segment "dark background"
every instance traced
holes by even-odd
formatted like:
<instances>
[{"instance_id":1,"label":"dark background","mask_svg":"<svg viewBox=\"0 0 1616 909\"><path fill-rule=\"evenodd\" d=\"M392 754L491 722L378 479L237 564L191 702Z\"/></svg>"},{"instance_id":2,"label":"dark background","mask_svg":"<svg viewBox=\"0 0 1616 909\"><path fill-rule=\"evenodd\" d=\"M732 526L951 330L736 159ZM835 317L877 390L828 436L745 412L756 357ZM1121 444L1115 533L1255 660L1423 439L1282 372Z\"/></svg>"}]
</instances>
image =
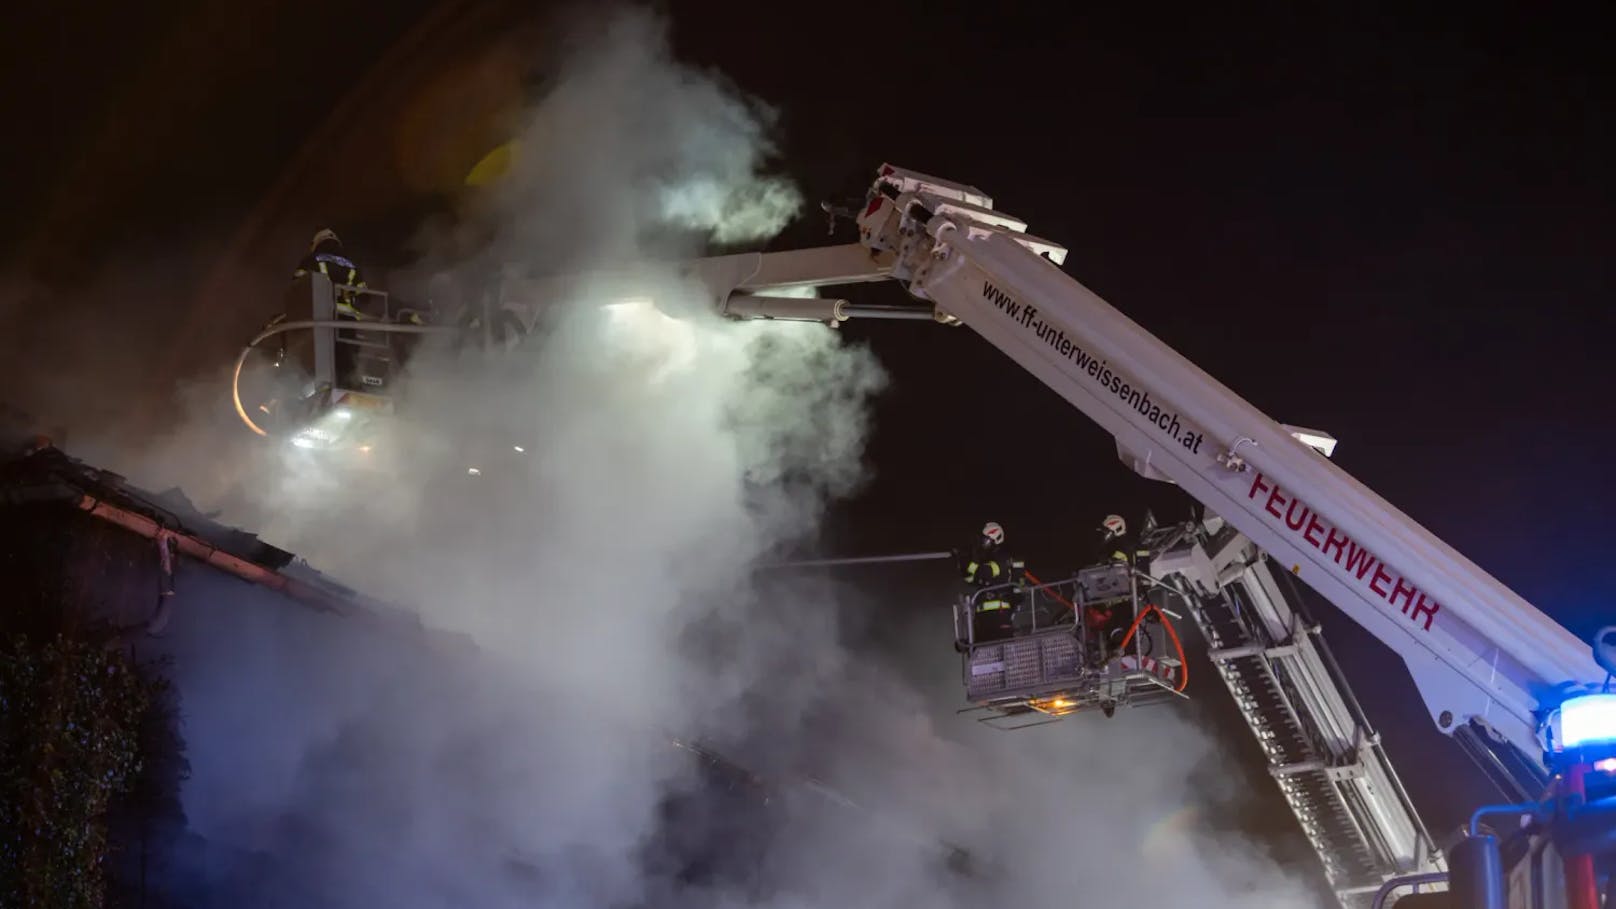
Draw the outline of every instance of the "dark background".
<instances>
[{"instance_id":1,"label":"dark background","mask_svg":"<svg viewBox=\"0 0 1616 909\"><path fill-rule=\"evenodd\" d=\"M1494 12L1207 7L825 2L810 5L666 2L680 56L719 71L778 109L782 164L814 199L860 194L882 161L977 185L1039 233L1069 247L1067 271L1278 420L1327 429L1341 439L1336 462L1581 636L1611 619L1616 563L1608 554L1609 453L1616 448L1612 338L1613 144L1607 20L1592 6L1497 6ZM278 306L278 286L317 223L334 222L357 248L380 258L408 230L421 202L496 140L501 114L518 102L525 41L545 31L540 6L487 0L27 5L8 11L0 84L5 85L0 340L0 399L45 421L139 441L163 430L178 383L220 364ZM1137 479L1116 461L1111 440L969 331L897 323L845 328L874 347L893 376L869 454L878 479L825 529L824 548L854 554L948 548L995 519L1036 571L1069 568L1105 512L1183 518L1188 504L1175 490ZM1426 720L1416 692L1386 651L1355 627L1336 619L1329 634L1433 827L1448 828L1491 795ZM1294 824L1258 772L1256 749L1221 691L1209 683L1190 712L1242 759L1254 788L1250 823L1294 840ZM949 583L930 568L870 574L903 615L940 607ZM61 394L86 353L139 367L120 387ZM774 247L831 242L812 211ZM860 292L892 303L892 288Z\"/></svg>"}]
</instances>

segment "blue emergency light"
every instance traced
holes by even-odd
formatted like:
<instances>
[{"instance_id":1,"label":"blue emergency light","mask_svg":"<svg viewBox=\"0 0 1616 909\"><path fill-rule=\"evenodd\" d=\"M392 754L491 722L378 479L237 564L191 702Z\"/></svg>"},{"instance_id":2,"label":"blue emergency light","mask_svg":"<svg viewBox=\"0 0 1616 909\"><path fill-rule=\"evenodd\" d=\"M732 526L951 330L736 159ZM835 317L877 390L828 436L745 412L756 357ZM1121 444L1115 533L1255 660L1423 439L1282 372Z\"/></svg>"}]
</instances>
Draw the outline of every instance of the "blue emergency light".
<instances>
[{"instance_id":1,"label":"blue emergency light","mask_svg":"<svg viewBox=\"0 0 1616 909\"><path fill-rule=\"evenodd\" d=\"M1575 750L1616 746L1616 694L1601 693L1585 695L1568 699L1560 705L1558 713L1558 750Z\"/></svg>"}]
</instances>

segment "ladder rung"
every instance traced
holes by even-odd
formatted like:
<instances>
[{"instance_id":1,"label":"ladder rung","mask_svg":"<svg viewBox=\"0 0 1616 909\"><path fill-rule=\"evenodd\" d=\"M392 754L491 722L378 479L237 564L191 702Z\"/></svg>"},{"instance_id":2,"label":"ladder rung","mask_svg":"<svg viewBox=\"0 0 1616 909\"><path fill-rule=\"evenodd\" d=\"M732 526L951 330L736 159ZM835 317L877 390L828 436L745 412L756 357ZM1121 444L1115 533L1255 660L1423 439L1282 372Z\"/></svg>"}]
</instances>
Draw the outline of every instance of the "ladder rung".
<instances>
[{"instance_id":1,"label":"ladder rung","mask_svg":"<svg viewBox=\"0 0 1616 909\"><path fill-rule=\"evenodd\" d=\"M1318 760L1311 760L1269 767L1269 771L1275 778L1284 778L1299 774L1324 771L1326 768L1323 762Z\"/></svg>"}]
</instances>

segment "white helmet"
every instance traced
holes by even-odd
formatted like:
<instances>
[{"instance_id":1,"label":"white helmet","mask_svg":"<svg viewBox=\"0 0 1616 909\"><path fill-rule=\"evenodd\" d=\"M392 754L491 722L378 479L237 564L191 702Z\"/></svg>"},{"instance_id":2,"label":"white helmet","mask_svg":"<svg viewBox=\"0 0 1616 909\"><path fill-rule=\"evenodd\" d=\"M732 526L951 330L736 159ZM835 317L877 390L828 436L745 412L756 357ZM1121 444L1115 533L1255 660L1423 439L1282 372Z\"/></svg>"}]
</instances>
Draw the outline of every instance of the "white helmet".
<instances>
[{"instance_id":1,"label":"white helmet","mask_svg":"<svg viewBox=\"0 0 1616 909\"><path fill-rule=\"evenodd\" d=\"M1117 538L1123 536L1126 532L1126 524L1124 520L1121 516L1113 514L1106 517L1102 523L1101 528L1107 539Z\"/></svg>"},{"instance_id":2,"label":"white helmet","mask_svg":"<svg viewBox=\"0 0 1616 909\"><path fill-rule=\"evenodd\" d=\"M1005 536L1005 532L1001 525L996 522L987 522L982 529L982 536L989 541L996 545L1004 544Z\"/></svg>"}]
</instances>

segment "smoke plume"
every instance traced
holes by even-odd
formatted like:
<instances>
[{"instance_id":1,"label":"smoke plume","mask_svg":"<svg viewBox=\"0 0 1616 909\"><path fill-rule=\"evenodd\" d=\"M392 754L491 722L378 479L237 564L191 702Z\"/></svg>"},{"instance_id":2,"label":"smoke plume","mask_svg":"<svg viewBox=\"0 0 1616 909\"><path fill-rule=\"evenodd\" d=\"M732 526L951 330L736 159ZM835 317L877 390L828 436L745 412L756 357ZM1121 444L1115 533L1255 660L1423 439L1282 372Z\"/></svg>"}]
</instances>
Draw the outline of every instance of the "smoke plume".
<instances>
[{"instance_id":1,"label":"smoke plume","mask_svg":"<svg viewBox=\"0 0 1616 909\"><path fill-rule=\"evenodd\" d=\"M1205 739L1167 713L1128 715L1004 735L952 715L959 691L946 617L913 629L914 651L880 654L846 645L845 615L917 613L829 581L759 577L759 556L811 543L824 512L873 476L862 459L872 400L888 380L870 353L815 325L729 323L705 314L704 289L674 269L643 266L625 297L622 280L583 279L549 309L516 355L490 360L423 345L399 396L410 405L357 466L295 449L259 449L219 462L216 391L195 400L201 418L160 445L135 478L183 485L195 498L365 592L404 607L418 623L312 614L239 587L196 578L183 589L165 647L175 655L193 774L183 799L193 837L168 860L169 888L200 903L239 906L673 906L870 907L1164 903L1259 906L1295 903L1302 892L1248 846L1211 843L1161 823L1193 801L1184 768L1216 758ZM631 10L576 26L525 122L510 175L455 229L433 234L428 268L485 269L496 260L554 273L584 272L772 237L802 206L799 192L771 170L771 113L718 79L673 60L662 21ZM722 773L671 742L706 743L764 777L762 789Z\"/></svg>"}]
</instances>

